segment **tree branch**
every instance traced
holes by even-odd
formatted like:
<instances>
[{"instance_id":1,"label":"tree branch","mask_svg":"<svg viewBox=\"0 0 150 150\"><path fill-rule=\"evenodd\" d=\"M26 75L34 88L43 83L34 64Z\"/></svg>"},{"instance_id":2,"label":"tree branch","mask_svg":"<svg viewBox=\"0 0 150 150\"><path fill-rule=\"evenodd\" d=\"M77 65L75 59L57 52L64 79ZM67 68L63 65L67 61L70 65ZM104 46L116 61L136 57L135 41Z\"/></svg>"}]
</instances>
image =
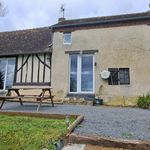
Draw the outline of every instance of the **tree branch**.
<instances>
[{"instance_id":1,"label":"tree branch","mask_svg":"<svg viewBox=\"0 0 150 150\"><path fill-rule=\"evenodd\" d=\"M0 17L6 16L5 15L7 12L7 7L4 6L2 1L0 0Z\"/></svg>"}]
</instances>

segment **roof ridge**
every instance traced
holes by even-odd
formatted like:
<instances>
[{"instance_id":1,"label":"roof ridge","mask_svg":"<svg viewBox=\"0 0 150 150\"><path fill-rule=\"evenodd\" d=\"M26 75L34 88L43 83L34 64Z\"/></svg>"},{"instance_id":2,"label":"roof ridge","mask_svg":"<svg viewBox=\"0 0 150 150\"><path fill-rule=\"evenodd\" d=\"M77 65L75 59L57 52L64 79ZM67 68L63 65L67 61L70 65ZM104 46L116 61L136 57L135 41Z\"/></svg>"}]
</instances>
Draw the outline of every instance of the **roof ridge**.
<instances>
[{"instance_id":1,"label":"roof ridge","mask_svg":"<svg viewBox=\"0 0 150 150\"><path fill-rule=\"evenodd\" d=\"M108 18L115 17L113 18L117 17L126 16L130 17L131 16L144 15L149 14L150 16L150 12L148 11L144 12L140 12L134 13L127 13L116 15L109 15L111 16L106 15L102 16L92 17L81 18L75 19L67 19L61 22L74 21L84 20L91 19L95 19Z\"/></svg>"},{"instance_id":2,"label":"roof ridge","mask_svg":"<svg viewBox=\"0 0 150 150\"><path fill-rule=\"evenodd\" d=\"M44 26L46 27L42 27L32 28L26 29L16 30L10 31L6 31L2 32L4 31L1 32L0 30L0 34L10 33L19 32L31 31L36 30L49 29L50 29L50 26Z\"/></svg>"},{"instance_id":3,"label":"roof ridge","mask_svg":"<svg viewBox=\"0 0 150 150\"><path fill-rule=\"evenodd\" d=\"M127 22L131 24L137 23L137 21L140 25L142 21L143 23L150 20L150 12L148 11L146 12L134 13L128 14L124 14L109 16L96 17L84 18L68 20L66 20L59 22L56 24L52 26L53 30L57 29L66 28L75 28L83 28L81 29L89 27L100 26L108 25L106 26L111 25L113 26L118 24L118 25L122 23L123 26L123 23L127 23Z\"/></svg>"}]
</instances>

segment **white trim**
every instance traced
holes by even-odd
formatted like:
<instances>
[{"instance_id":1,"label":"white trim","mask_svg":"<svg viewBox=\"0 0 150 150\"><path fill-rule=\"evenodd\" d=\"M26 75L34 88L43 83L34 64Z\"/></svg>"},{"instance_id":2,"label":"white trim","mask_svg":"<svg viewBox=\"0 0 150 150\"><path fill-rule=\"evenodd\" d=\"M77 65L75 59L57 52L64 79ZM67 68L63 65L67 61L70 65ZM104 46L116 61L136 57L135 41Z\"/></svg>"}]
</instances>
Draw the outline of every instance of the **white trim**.
<instances>
[{"instance_id":1,"label":"white trim","mask_svg":"<svg viewBox=\"0 0 150 150\"><path fill-rule=\"evenodd\" d=\"M77 76L77 93L81 92L81 72L82 60L81 62L82 55L80 53L78 56L78 63Z\"/></svg>"},{"instance_id":2,"label":"white trim","mask_svg":"<svg viewBox=\"0 0 150 150\"><path fill-rule=\"evenodd\" d=\"M70 70L71 66L70 63L71 65L71 56L69 54L69 60L68 64L69 62L68 71L69 71L68 74L69 79L68 82L69 87L68 85L69 89L68 87L68 94L70 91L70 72L71 68Z\"/></svg>"},{"instance_id":3,"label":"white trim","mask_svg":"<svg viewBox=\"0 0 150 150\"><path fill-rule=\"evenodd\" d=\"M93 54L93 93L95 93L95 54Z\"/></svg>"},{"instance_id":4,"label":"white trim","mask_svg":"<svg viewBox=\"0 0 150 150\"><path fill-rule=\"evenodd\" d=\"M4 81L3 90L7 89L6 88L6 83L8 68L7 70L8 64L8 59L6 59L5 74Z\"/></svg>"}]
</instances>

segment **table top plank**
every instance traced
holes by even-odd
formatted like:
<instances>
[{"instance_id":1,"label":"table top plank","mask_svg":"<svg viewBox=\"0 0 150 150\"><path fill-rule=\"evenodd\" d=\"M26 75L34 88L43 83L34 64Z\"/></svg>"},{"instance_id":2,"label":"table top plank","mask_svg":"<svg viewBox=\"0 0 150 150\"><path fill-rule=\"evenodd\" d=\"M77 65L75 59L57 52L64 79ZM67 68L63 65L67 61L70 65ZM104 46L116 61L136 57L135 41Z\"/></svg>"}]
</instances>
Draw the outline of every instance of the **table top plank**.
<instances>
[{"instance_id":1,"label":"table top plank","mask_svg":"<svg viewBox=\"0 0 150 150\"><path fill-rule=\"evenodd\" d=\"M41 96L43 97L39 96L0 96L0 99L4 99L2 98L9 99L13 99L17 98L15 99L22 98L42 98L47 99L52 97L48 96Z\"/></svg>"},{"instance_id":2,"label":"table top plank","mask_svg":"<svg viewBox=\"0 0 150 150\"><path fill-rule=\"evenodd\" d=\"M8 89L11 90L19 90L17 89L21 90L19 89L23 90L27 90L36 89L34 90L39 89L52 89L52 87L50 86L14 86L11 88Z\"/></svg>"}]
</instances>

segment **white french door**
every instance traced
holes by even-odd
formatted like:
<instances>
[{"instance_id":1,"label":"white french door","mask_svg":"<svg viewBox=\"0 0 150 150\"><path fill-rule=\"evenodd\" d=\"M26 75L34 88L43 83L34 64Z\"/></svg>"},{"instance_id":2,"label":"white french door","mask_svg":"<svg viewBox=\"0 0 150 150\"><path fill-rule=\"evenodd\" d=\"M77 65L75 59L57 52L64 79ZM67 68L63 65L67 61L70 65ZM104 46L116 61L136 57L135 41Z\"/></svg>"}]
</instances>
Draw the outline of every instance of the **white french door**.
<instances>
[{"instance_id":1,"label":"white french door","mask_svg":"<svg viewBox=\"0 0 150 150\"><path fill-rule=\"evenodd\" d=\"M71 93L94 93L94 55L92 54L84 54L80 55L70 55L70 74L69 78L70 78L69 82L70 86L69 91Z\"/></svg>"},{"instance_id":2,"label":"white french door","mask_svg":"<svg viewBox=\"0 0 150 150\"><path fill-rule=\"evenodd\" d=\"M15 67L15 58L0 58L0 89L4 90L10 88L13 84L14 77Z\"/></svg>"}]
</instances>

